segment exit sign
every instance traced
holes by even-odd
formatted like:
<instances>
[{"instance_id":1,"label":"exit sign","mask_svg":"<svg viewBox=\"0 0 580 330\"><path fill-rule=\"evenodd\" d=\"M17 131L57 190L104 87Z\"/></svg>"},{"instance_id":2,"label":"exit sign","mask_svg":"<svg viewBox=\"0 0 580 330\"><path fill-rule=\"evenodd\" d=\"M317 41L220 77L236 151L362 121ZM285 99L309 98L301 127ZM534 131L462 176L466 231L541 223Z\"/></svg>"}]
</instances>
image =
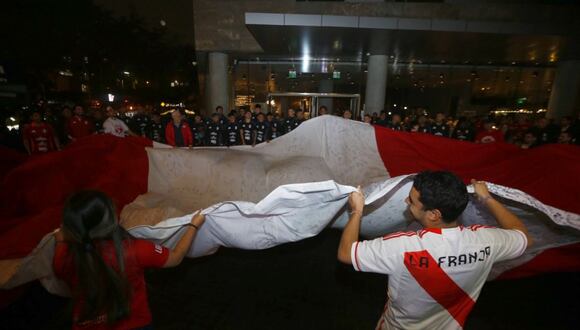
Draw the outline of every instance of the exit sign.
<instances>
[{"instance_id":1,"label":"exit sign","mask_svg":"<svg viewBox=\"0 0 580 330\"><path fill-rule=\"evenodd\" d=\"M289 70L288 77L288 78L293 79L297 78L297 74L296 70Z\"/></svg>"},{"instance_id":2,"label":"exit sign","mask_svg":"<svg viewBox=\"0 0 580 330\"><path fill-rule=\"evenodd\" d=\"M333 76L332 74L333 79L340 79L341 77L341 72L339 71L333 71Z\"/></svg>"}]
</instances>

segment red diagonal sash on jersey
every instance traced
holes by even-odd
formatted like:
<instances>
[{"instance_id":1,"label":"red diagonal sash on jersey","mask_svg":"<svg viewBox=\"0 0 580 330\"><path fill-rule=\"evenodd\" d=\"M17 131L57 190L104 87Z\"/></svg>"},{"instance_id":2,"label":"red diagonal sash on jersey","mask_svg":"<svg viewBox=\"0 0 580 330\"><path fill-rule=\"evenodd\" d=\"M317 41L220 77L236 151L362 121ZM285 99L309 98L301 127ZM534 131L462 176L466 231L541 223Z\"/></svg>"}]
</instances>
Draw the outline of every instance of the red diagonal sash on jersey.
<instances>
[{"instance_id":1,"label":"red diagonal sash on jersey","mask_svg":"<svg viewBox=\"0 0 580 330\"><path fill-rule=\"evenodd\" d=\"M406 267L422 288L436 301L445 308L458 323L463 327L466 319L475 302L462 288L458 286L438 264L428 251L424 250L415 252L405 252L404 263Z\"/></svg>"}]
</instances>

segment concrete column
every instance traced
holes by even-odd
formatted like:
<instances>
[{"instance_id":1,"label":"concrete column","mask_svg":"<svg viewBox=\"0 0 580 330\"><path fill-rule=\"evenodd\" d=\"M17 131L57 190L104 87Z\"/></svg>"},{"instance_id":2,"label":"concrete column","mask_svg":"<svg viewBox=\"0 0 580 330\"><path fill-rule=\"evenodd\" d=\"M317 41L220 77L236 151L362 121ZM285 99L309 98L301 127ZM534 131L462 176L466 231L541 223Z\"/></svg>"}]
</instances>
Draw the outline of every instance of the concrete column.
<instances>
[{"instance_id":1,"label":"concrete column","mask_svg":"<svg viewBox=\"0 0 580 330\"><path fill-rule=\"evenodd\" d=\"M224 112L226 115L227 117L227 113L228 113L236 108L235 101L236 89L235 82L234 84L233 81L231 78L227 81L232 81L232 83L228 84L230 85L228 91L229 109L224 106ZM228 77L230 77L229 74Z\"/></svg>"},{"instance_id":2,"label":"concrete column","mask_svg":"<svg viewBox=\"0 0 580 330\"><path fill-rule=\"evenodd\" d=\"M207 110L210 114L214 112L216 107L220 105L224 108L224 112L230 109L229 94L230 90L228 70L228 54L214 52L209 54L209 71L207 79L208 102L207 103L209 108Z\"/></svg>"},{"instance_id":3,"label":"concrete column","mask_svg":"<svg viewBox=\"0 0 580 330\"><path fill-rule=\"evenodd\" d=\"M333 87L334 83L333 80L327 79L320 81L319 90L320 93L332 93L333 91ZM325 98L321 97L320 99L319 97L319 102L318 107L325 105L328 111L328 115L333 113L333 99L331 98Z\"/></svg>"},{"instance_id":4,"label":"concrete column","mask_svg":"<svg viewBox=\"0 0 580 330\"><path fill-rule=\"evenodd\" d=\"M564 61L560 62L557 68L555 79L553 84L548 107L547 117L556 119L573 114L578 102L578 95L580 92L580 60L576 60L572 61Z\"/></svg>"},{"instance_id":5,"label":"concrete column","mask_svg":"<svg viewBox=\"0 0 580 330\"><path fill-rule=\"evenodd\" d=\"M287 116L288 110L290 106L290 102L288 97L281 97L280 99L280 103L281 115L285 117Z\"/></svg>"},{"instance_id":6,"label":"concrete column","mask_svg":"<svg viewBox=\"0 0 580 330\"><path fill-rule=\"evenodd\" d=\"M459 92L459 99L457 109L457 114L458 116L462 116L466 115L464 111L470 111L470 101L471 97L472 89L470 84L463 84L459 89L458 94Z\"/></svg>"},{"instance_id":7,"label":"concrete column","mask_svg":"<svg viewBox=\"0 0 580 330\"><path fill-rule=\"evenodd\" d=\"M368 69L366 85L365 106L365 113L381 112L385 106L386 86L387 80L388 56L387 55L370 55L368 62Z\"/></svg>"}]
</instances>

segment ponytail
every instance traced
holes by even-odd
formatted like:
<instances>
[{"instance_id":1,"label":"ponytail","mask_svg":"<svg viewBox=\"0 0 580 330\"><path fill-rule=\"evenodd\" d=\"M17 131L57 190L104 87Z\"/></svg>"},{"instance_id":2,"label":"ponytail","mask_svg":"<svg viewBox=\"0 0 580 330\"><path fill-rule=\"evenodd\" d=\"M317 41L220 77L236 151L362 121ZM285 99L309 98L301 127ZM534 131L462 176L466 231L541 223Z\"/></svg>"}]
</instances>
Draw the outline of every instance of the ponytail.
<instances>
[{"instance_id":1,"label":"ponytail","mask_svg":"<svg viewBox=\"0 0 580 330\"><path fill-rule=\"evenodd\" d=\"M73 289L73 299L76 303L80 303L81 309L78 322L94 320L105 313L108 324L112 323L129 316L129 305L130 287L125 272L125 261L123 253L123 240L128 237L127 233L118 225L115 211L112 201L104 193L95 191L82 191L72 196L66 203L63 214L63 231L76 268L78 287ZM103 258L98 248L100 241L112 241L114 248L118 269L111 267Z\"/></svg>"}]
</instances>

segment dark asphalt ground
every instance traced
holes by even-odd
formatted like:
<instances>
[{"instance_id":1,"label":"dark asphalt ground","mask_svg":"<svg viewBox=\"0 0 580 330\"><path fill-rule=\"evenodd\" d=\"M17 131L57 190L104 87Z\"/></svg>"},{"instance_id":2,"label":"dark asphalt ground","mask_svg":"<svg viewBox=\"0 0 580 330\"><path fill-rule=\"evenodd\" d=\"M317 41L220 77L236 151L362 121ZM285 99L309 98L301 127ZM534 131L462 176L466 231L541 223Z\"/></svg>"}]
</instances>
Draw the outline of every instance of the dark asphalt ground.
<instances>
[{"instance_id":1,"label":"dark asphalt ground","mask_svg":"<svg viewBox=\"0 0 580 330\"><path fill-rule=\"evenodd\" d=\"M349 267L339 264L335 257L340 235L340 231L328 230L314 238L262 251L246 251L222 248L216 255L192 260L186 260L177 268L148 271L146 276L155 329L373 329L385 303L387 278L381 275L357 273ZM580 329L580 273L555 273L525 279L488 282L466 324L467 329ZM70 329L70 311L68 300L50 295L38 284L32 284L20 299L0 312L0 329Z\"/></svg>"}]
</instances>

